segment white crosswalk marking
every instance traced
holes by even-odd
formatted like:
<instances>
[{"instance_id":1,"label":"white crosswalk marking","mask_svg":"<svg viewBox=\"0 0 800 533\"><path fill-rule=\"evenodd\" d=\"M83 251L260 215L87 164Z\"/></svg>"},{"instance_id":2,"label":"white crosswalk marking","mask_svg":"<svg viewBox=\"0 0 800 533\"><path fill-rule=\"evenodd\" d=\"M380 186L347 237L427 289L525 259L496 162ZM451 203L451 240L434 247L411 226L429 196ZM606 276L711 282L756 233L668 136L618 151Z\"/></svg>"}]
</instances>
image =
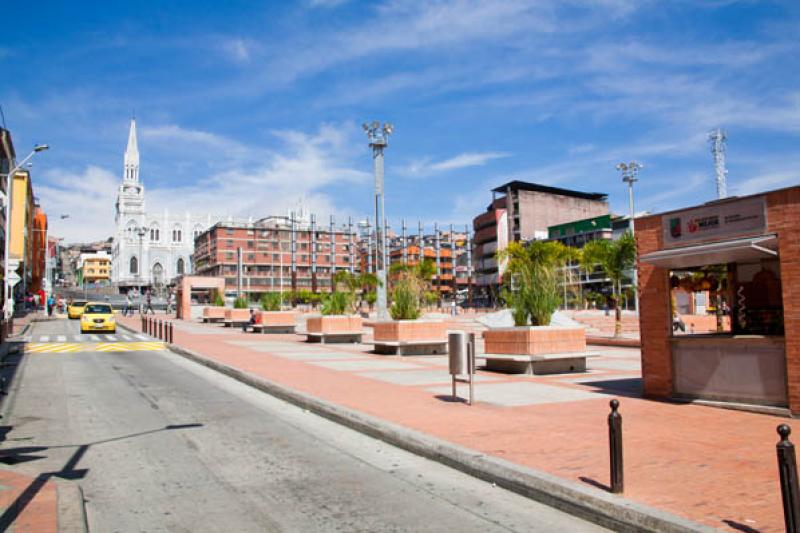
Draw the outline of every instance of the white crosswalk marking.
<instances>
[{"instance_id":1,"label":"white crosswalk marking","mask_svg":"<svg viewBox=\"0 0 800 533\"><path fill-rule=\"evenodd\" d=\"M57 337L57 341L60 342L66 342L67 339L65 335L58 335Z\"/></svg>"},{"instance_id":2,"label":"white crosswalk marking","mask_svg":"<svg viewBox=\"0 0 800 533\"><path fill-rule=\"evenodd\" d=\"M79 342L83 340L83 339L82 335L74 335L73 338L74 340Z\"/></svg>"},{"instance_id":3,"label":"white crosswalk marking","mask_svg":"<svg viewBox=\"0 0 800 533\"><path fill-rule=\"evenodd\" d=\"M50 338L50 336L48 335L41 335L39 338L39 342L48 342Z\"/></svg>"},{"instance_id":4,"label":"white crosswalk marking","mask_svg":"<svg viewBox=\"0 0 800 533\"><path fill-rule=\"evenodd\" d=\"M146 336L148 335L144 335L138 334L140 335L135 335L136 338L145 341L150 340L150 337Z\"/></svg>"},{"instance_id":5,"label":"white crosswalk marking","mask_svg":"<svg viewBox=\"0 0 800 533\"><path fill-rule=\"evenodd\" d=\"M98 336L96 335L90 335L90 338L91 340L99 342L100 340Z\"/></svg>"},{"instance_id":6,"label":"white crosswalk marking","mask_svg":"<svg viewBox=\"0 0 800 533\"><path fill-rule=\"evenodd\" d=\"M107 335L105 338L105 340L110 341L117 341L117 337L113 335Z\"/></svg>"},{"instance_id":7,"label":"white crosswalk marking","mask_svg":"<svg viewBox=\"0 0 800 533\"><path fill-rule=\"evenodd\" d=\"M130 341L134 338L126 334L122 334L121 337L122 339L126 341Z\"/></svg>"}]
</instances>

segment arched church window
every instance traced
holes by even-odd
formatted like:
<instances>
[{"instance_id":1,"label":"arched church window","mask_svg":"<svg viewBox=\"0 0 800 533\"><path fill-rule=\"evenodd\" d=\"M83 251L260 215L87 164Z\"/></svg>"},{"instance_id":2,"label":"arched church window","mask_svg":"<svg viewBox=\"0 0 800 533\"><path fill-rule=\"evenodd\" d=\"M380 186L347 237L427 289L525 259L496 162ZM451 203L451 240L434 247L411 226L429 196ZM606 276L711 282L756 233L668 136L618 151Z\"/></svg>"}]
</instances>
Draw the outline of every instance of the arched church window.
<instances>
[{"instance_id":1,"label":"arched church window","mask_svg":"<svg viewBox=\"0 0 800 533\"><path fill-rule=\"evenodd\" d=\"M182 242L182 229L180 225L176 224L173 228L172 233L172 241L176 243L178 243Z\"/></svg>"},{"instance_id":2,"label":"arched church window","mask_svg":"<svg viewBox=\"0 0 800 533\"><path fill-rule=\"evenodd\" d=\"M138 261L136 257L134 256L135 257L131 257L129 264L129 270L131 274L138 274Z\"/></svg>"},{"instance_id":3,"label":"arched church window","mask_svg":"<svg viewBox=\"0 0 800 533\"><path fill-rule=\"evenodd\" d=\"M150 233L150 239L152 242L156 242L160 241L160 231L159 226L155 224L151 226Z\"/></svg>"},{"instance_id":4,"label":"arched church window","mask_svg":"<svg viewBox=\"0 0 800 533\"><path fill-rule=\"evenodd\" d=\"M177 261L176 270L177 274L180 275L184 274L185 270L185 266L184 259L180 257Z\"/></svg>"}]
</instances>

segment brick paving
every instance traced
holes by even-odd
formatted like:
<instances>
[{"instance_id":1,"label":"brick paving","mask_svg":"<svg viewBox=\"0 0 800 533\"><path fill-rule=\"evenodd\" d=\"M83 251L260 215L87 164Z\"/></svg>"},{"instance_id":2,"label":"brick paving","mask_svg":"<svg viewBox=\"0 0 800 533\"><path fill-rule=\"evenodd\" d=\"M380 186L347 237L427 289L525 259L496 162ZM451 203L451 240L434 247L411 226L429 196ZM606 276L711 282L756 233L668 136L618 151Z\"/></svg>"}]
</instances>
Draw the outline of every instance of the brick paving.
<instances>
[{"instance_id":1,"label":"brick paving","mask_svg":"<svg viewBox=\"0 0 800 533\"><path fill-rule=\"evenodd\" d=\"M783 522L775 454L776 426L786 420L779 417L703 406L642 400L639 349L593 346L603 356L589 360L587 375L515 376L478 371L485 380L476 382L477 405L471 407L462 402L451 402L446 357L432 356L407 357L371 355L369 345L333 345L305 344L301 336L252 334L214 324L175 321L175 343L211 359L331 402L471 449L602 490L608 482L607 416L609 399L620 398L624 424L625 470L625 497L718 528L742 531L782 531ZM136 317L119 320L138 330L140 320ZM461 394L466 394L466 386L460 384Z\"/></svg>"},{"instance_id":2,"label":"brick paving","mask_svg":"<svg viewBox=\"0 0 800 533\"><path fill-rule=\"evenodd\" d=\"M0 468L0 514L0 527L6 526L2 530L17 533L57 533L58 527L57 493L55 482L49 479L40 486L41 480L6 470Z\"/></svg>"}]
</instances>

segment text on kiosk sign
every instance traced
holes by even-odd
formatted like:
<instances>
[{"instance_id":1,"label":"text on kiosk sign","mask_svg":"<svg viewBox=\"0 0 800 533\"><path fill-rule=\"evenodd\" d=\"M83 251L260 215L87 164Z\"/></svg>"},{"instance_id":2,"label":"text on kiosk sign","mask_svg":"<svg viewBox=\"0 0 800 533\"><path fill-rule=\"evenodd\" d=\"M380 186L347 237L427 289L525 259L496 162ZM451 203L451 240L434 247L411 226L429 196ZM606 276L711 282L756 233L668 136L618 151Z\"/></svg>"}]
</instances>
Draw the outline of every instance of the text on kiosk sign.
<instances>
[{"instance_id":1,"label":"text on kiosk sign","mask_svg":"<svg viewBox=\"0 0 800 533\"><path fill-rule=\"evenodd\" d=\"M693 243L723 240L745 236L755 235L763 233L766 227L765 204L764 197L757 197L705 206L672 213L663 214L662 219L663 242L665 248L685 245Z\"/></svg>"}]
</instances>

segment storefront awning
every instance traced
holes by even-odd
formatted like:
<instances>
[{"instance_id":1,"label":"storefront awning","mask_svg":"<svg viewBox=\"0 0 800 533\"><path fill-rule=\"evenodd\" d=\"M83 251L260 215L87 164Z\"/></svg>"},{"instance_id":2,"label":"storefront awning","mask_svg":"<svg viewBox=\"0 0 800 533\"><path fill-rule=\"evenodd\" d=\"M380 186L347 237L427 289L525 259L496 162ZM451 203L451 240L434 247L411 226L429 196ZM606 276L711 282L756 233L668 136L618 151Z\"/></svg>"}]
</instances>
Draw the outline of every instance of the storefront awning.
<instances>
[{"instance_id":1,"label":"storefront awning","mask_svg":"<svg viewBox=\"0 0 800 533\"><path fill-rule=\"evenodd\" d=\"M639 257L640 261L664 268L676 269L735 262L746 262L778 256L777 235L763 235L758 237L743 238L725 241L674 248L645 254Z\"/></svg>"}]
</instances>

